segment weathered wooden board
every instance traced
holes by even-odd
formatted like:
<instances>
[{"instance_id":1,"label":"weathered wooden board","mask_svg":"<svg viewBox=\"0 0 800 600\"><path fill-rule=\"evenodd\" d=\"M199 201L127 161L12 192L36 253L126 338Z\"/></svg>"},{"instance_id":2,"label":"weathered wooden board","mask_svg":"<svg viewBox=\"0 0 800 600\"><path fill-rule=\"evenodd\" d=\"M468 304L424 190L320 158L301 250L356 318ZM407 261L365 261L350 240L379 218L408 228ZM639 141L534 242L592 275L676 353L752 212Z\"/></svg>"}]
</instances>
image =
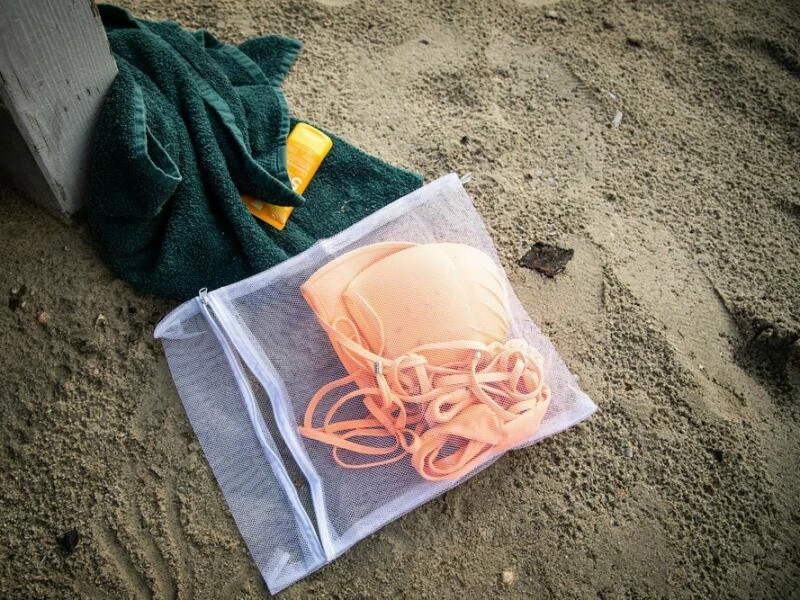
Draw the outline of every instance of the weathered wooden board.
<instances>
[{"instance_id":1,"label":"weathered wooden board","mask_svg":"<svg viewBox=\"0 0 800 600\"><path fill-rule=\"evenodd\" d=\"M85 203L92 131L103 98L116 73L116 67L93 0L0 0L0 101L6 108L0 110L0 171L9 175L11 182L37 202L57 213L70 215ZM28 148L28 157L21 155L20 138ZM19 134L17 140L10 129L9 116Z\"/></svg>"}]
</instances>

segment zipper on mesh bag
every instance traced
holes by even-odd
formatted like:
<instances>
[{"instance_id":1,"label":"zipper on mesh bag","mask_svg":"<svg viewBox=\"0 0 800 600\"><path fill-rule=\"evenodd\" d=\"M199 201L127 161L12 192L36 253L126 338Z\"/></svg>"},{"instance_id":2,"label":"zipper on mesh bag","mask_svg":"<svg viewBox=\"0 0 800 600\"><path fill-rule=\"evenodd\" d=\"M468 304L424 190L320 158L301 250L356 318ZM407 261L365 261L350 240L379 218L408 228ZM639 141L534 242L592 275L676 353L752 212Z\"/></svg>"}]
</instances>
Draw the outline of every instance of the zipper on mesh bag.
<instances>
[{"instance_id":1,"label":"zipper on mesh bag","mask_svg":"<svg viewBox=\"0 0 800 600\"><path fill-rule=\"evenodd\" d=\"M316 517L318 538L328 561L332 561L338 554L331 533L321 479L295 434L295 422L288 412L285 403L279 399L287 395L277 382L279 378L268 360L258 350L248 338L243 328L235 317L231 315L226 306L218 301L213 295L203 291L203 301L213 309L213 315L214 324L225 338L233 356L234 351L246 367L254 374L269 396L276 424L280 432L282 439L309 485L311 497ZM254 427L259 431L258 422L251 417ZM258 410L253 403L253 411Z\"/></svg>"},{"instance_id":2,"label":"zipper on mesh bag","mask_svg":"<svg viewBox=\"0 0 800 600\"><path fill-rule=\"evenodd\" d=\"M264 432L258 421L258 410L256 400L245 375L234 352L235 351L214 314L214 305L208 295L207 288L202 288L199 293L198 298L201 311L219 342L235 380L254 430L264 454L288 500L293 511L299 538L305 541L312 555L312 559L316 565L323 563L330 559L325 552L311 520L304 508L294 485L282 460L267 442Z\"/></svg>"}]
</instances>

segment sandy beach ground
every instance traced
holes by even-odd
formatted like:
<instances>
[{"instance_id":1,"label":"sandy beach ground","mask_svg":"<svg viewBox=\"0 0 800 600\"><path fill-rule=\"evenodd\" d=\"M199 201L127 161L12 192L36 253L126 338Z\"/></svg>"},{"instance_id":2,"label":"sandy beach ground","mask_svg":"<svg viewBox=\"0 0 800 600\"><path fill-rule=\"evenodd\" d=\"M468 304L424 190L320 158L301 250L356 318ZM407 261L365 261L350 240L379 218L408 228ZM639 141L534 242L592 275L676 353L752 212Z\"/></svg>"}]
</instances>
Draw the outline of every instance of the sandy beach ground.
<instances>
[{"instance_id":1,"label":"sandy beach ground","mask_svg":"<svg viewBox=\"0 0 800 600\"><path fill-rule=\"evenodd\" d=\"M432 178L453 171L473 174L469 190L487 224L517 293L601 409L590 421L530 449L510 454L477 477L371 536L334 563L283 593L283 597L572 598L717 597L788 598L800 589L800 138L800 4L780 1L502 1L190 0L128 0L122 4L144 18L173 18L189 28L208 28L229 43L273 31L301 38L306 45L285 86L292 112L327 126L371 152ZM9 598L258 598L267 596L184 414L152 328L173 305L134 292L99 261L84 223L66 227L5 188L0 191L0 522L0 597ZM518 258L537 240L575 249L566 271L551 281L517 265ZM74 528L80 537L71 555L60 550L55 538Z\"/></svg>"}]
</instances>

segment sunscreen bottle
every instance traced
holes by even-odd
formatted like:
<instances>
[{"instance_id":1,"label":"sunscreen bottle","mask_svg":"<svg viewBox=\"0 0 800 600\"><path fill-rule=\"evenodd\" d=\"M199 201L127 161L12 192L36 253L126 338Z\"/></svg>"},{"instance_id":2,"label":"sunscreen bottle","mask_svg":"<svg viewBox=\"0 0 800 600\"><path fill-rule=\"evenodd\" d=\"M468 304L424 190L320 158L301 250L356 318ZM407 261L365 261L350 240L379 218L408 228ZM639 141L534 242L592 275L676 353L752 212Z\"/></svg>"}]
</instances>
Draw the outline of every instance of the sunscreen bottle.
<instances>
[{"instance_id":1,"label":"sunscreen bottle","mask_svg":"<svg viewBox=\"0 0 800 600\"><path fill-rule=\"evenodd\" d=\"M305 123L298 123L293 129L287 139L286 151L287 155L287 170L293 190L300 195L304 192L325 157L332 147L332 140L321 131ZM273 205L247 195L241 195L250 213L279 230L284 228L294 207Z\"/></svg>"}]
</instances>

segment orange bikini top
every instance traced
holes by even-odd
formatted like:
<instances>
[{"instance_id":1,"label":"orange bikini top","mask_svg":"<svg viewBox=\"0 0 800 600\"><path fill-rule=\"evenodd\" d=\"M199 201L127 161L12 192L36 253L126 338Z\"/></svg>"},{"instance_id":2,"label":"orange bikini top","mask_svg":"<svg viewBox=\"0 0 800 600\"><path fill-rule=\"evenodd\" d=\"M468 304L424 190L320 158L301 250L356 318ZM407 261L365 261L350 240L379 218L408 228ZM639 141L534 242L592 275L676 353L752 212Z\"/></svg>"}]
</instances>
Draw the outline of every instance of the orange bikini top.
<instances>
[{"instance_id":1,"label":"orange bikini top","mask_svg":"<svg viewBox=\"0 0 800 600\"><path fill-rule=\"evenodd\" d=\"M364 468L393 463L409 455L414 468L427 480L455 479L467 474L492 454L500 454L534 434L549 404L550 390L543 380L542 356L522 339L508 339L510 324L503 276L489 257L471 246L451 243L418 244L398 242L369 245L340 256L315 272L300 290L318 318L348 375L322 387L310 400L300 432L305 437L331 445L334 461L344 468ZM320 421L315 419L321 403L332 391L352 387L332 402ZM346 405L348 416L337 420ZM349 461L342 458L341 451L350 452Z\"/></svg>"}]
</instances>

